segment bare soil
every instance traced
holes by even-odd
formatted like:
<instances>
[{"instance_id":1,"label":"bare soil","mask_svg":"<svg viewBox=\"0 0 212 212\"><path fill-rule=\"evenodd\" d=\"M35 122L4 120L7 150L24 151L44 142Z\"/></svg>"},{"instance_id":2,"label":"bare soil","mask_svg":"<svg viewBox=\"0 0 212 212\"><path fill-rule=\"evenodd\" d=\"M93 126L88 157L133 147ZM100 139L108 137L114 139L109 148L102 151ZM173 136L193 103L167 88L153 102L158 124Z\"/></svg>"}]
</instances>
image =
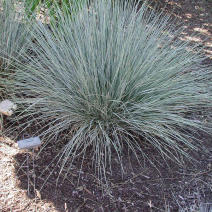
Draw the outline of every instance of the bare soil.
<instances>
[{"instance_id":1,"label":"bare soil","mask_svg":"<svg viewBox=\"0 0 212 212\"><path fill-rule=\"evenodd\" d=\"M123 159L125 173L122 177L116 157L114 155L113 168L113 174L107 174L110 182L104 193L102 193L100 183L94 174L89 158L85 159L83 166L81 171L81 158L75 162L74 166L64 179L66 173L62 172L56 184L56 181L60 168L53 159L61 148L60 144L52 142L38 155L39 149L34 152L30 151L20 150L14 140L15 135L7 137L4 136L0 137L0 211L4 212L13 211L19 212L38 211L42 212L95 211L142 211L146 212L151 211L164 211L170 209L170 211L189 211L193 212L202 209L203 212L212 211L212 138L205 134L201 134L202 145L205 146L206 152L202 152L190 153L197 161L185 161L181 167L171 161L164 161L155 150L146 144L143 147L146 153L152 156L152 160L157 164L157 169L147 161L143 161L143 166L141 167L133 156L128 155L127 150ZM181 21L186 29L185 34L182 34L181 39L188 39L195 43L206 45L205 52L208 58L205 63L212 64L212 2L208 1L176 0L167 2L165 10L170 13ZM29 131L27 136L32 136ZM200 34L194 35L195 31ZM22 138L22 134L18 139ZM5 123L10 120L5 120Z\"/></svg>"}]
</instances>

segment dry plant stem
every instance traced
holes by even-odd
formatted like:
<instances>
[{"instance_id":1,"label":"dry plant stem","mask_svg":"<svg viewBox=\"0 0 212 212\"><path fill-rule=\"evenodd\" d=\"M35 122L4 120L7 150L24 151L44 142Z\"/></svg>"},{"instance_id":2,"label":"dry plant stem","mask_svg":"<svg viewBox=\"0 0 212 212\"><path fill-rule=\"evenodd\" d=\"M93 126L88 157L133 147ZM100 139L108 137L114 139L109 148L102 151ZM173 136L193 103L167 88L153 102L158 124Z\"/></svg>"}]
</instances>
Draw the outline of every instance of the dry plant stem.
<instances>
[{"instance_id":1,"label":"dry plant stem","mask_svg":"<svg viewBox=\"0 0 212 212\"><path fill-rule=\"evenodd\" d=\"M0 112L0 135L3 131L3 116Z\"/></svg>"}]
</instances>

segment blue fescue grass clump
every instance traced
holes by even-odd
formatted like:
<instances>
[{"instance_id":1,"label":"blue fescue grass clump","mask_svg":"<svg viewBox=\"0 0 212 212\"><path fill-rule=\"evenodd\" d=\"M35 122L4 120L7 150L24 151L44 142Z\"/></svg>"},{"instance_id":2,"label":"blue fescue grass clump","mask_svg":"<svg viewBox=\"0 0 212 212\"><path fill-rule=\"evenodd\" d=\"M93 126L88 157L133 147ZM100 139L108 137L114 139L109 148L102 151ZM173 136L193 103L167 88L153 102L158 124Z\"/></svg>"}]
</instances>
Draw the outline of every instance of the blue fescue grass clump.
<instances>
[{"instance_id":1,"label":"blue fescue grass clump","mask_svg":"<svg viewBox=\"0 0 212 212\"><path fill-rule=\"evenodd\" d=\"M89 8L85 7L72 19L57 9L57 23L50 29L41 23L34 25L33 36L36 37L36 42L31 43L36 57L26 56L29 63L21 65L17 68L14 82L16 101L25 106L25 111L19 115L20 119L30 117L27 125L47 123L39 133L45 137L50 136L55 137L64 131L71 135L68 142L64 147L61 156L63 162L62 169L69 162L70 167L75 159L80 155L84 158L87 148L92 149L92 158L96 172L101 177L105 177L105 171L111 167L112 151L116 152L122 165L121 157L125 145L136 155L140 154L148 160L148 156L142 149L142 142L148 142L165 158L170 158L179 163L179 155L189 156L185 150L186 146L190 151L198 147L200 141L189 132L198 132L202 130L210 132L210 123L205 124L204 120L199 118L203 111L208 115L211 115L212 98L211 87L211 69L200 65L203 59L198 48L178 39L180 31L175 29L168 16L156 13L143 3L140 9L129 4L124 5L119 3L101 0L91 4ZM190 114L196 114L195 118Z\"/></svg>"},{"instance_id":2,"label":"blue fescue grass clump","mask_svg":"<svg viewBox=\"0 0 212 212\"><path fill-rule=\"evenodd\" d=\"M29 34L26 25L26 21L24 13L21 13L20 8L18 8L18 1L10 0L0 0L0 98L1 96L1 90L5 89L5 84L11 75L11 69L13 69L17 61L20 61L23 53L27 50L27 39L29 39Z\"/></svg>"}]
</instances>

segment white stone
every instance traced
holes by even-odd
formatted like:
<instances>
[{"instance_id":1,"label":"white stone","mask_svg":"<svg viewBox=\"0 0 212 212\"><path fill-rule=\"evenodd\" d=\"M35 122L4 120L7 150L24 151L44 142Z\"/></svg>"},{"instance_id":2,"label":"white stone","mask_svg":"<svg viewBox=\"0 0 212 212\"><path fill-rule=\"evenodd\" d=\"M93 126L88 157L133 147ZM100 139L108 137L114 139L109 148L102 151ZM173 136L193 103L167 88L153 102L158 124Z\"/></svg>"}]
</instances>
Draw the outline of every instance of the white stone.
<instances>
[{"instance_id":1,"label":"white stone","mask_svg":"<svg viewBox=\"0 0 212 212\"><path fill-rule=\"evenodd\" d=\"M9 100L5 100L1 102L0 105L0 113L1 113L7 116L11 116L13 113L13 111L17 109L17 105L12 102Z\"/></svg>"},{"instance_id":2,"label":"white stone","mask_svg":"<svg viewBox=\"0 0 212 212\"><path fill-rule=\"evenodd\" d=\"M31 138L18 141L18 145L20 149L27 149L37 147L41 145L41 141L39 137L31 137Z\"/></svg>"}]
</instances>

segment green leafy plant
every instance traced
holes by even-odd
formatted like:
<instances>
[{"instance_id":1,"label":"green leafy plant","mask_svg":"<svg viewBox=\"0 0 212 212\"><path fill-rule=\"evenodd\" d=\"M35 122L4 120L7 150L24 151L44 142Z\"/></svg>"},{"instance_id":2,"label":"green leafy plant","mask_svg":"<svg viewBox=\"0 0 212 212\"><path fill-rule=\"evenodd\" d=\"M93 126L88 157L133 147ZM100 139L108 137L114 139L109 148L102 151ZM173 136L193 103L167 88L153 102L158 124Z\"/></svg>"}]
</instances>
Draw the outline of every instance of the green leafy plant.
<instances>
[{"instance_id":1,"label":"green leafy plant","mask_svg":"<svg viewBox=\"0 0 212 212\"><path fill-rule=\"evenodd\" d=\"M42 8L42 7L47 9L47 14L44 15L50 16L49 17L51 21L55 19L57 19L56 14L57 12L55 11L59 8L63 13L67 13L67 15L73 16L82 8L86 1L87 0L25 0L25 10L28 16L29 17L34 15L36 11L40 12L40 8Z\"/></svg>"},{"instance_id":2,"label":"green leafy plant","mask_svg":"<svg viewBox=\"0 0 212 212\"><path fill-rule=\"evenodd\" d=\"M123 149L126 145L135 155L141 154L146 160L150 158L142 149L145 142L149 143L165 158L169 158L179 163L181 155L189 157L185 147L191 150L197 149L199 141L191 132L196 132L203 130L209 132L211 125L206 126L201 114L205 113L211 115L212 98L211 87L211 69L199 64L203 61L199 48L192 46L188 43L177 39L181 31L174 28L173 24L166 15L156 13L144 4L139 9L129 4L125 5L102 0L93 3L89 8L85 7L79 12L74 20L60 10L57 10L58 28L54 27L51 30L41 23L34 25L33 35L36 36L37 42L31 44L37 56L32 58L26 55L29 60L28 64L24 64L16 70L16 76L13 84L18 95L14 94L15 102L25 105L25 110L16 118L23 119L30 117L26 125L31 127L33 123L46 124L38 133L49 141L48 136L56 137L65 131L70 141L63 147L61 155L62 161L62 168L68 164L71 166L74 160L80 155L84 158L88 149L91 153L91 159L94 163L94 167L99 177L104 179L107 169L111 169L112 152L116 151L122 168L122 157Z\"/></svg>"}]
</instances>

